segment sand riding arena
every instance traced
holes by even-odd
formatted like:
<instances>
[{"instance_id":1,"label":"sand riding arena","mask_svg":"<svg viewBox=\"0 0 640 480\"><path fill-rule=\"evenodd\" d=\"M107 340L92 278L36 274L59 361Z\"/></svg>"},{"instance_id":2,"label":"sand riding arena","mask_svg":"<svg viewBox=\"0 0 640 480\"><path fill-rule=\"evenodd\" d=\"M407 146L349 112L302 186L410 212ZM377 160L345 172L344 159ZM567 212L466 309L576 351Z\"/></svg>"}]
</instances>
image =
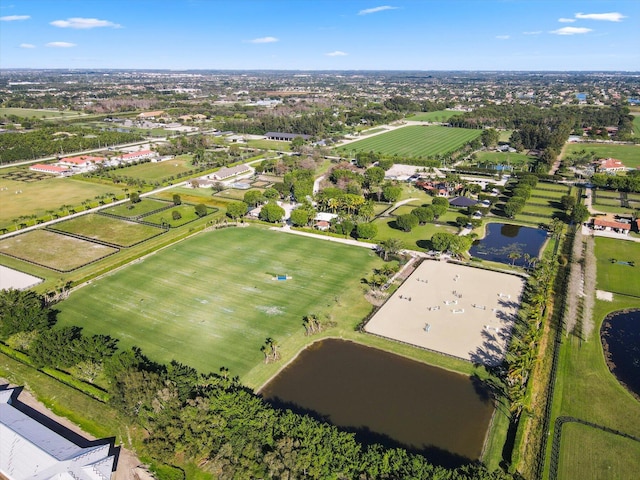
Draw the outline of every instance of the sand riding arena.
<instances>
[{"instance_id":1,"label":"sand riding arena","mask_svg":"<svg viewBox=\"0 0 640 480\"><path fill-rule=\"evenodd\" d=\"M519 305L525 281L518 276L441 261L424 261L376 313L364 328L367 332L485 365L497 365L503 360Z\"/></svg>"}]
</instances>

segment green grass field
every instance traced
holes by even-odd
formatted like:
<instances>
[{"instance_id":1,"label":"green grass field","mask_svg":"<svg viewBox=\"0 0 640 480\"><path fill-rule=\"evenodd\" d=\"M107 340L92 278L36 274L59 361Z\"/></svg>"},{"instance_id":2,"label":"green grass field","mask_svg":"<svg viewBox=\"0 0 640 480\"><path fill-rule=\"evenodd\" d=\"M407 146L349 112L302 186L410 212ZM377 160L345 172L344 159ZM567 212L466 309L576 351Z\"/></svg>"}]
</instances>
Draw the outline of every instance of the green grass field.
<instances>
[{"instance_id":1,"label":"green grass field","mask_svg":"<svg viewBox=\"0 0 640 480\"><path fill-rule=\"evenodd\" d=\"M80 325L89 333L106 333L120 339L120 347L127 348L137 344L152 359L165 362L175 359L204 371L217 371L222 365L230 368L232 374L241 376L263 361L260 349L267 336L283 342L291 335L303 333L302 320L305 314L330 310L341 300L346 302L334 312L342 321L353 315L346 300L353 293L362 297L360 280L380 261L370 250L249 227L204 233L168 248L93 283L57 306L61 325ZM293 278L286 281L273 281L273 274L287 274Z\"/></svg>"},{"instance_id":2,"label":"green grass field","mask_svg":"<svg viewBox=\"0 0 640 480\"><path fill-rule=\"evenodd\" d=\"M566 145L564 152L564 157L566 157L583 150L587 152L595 152L599 158L607 158L611 157L622 161L626 167L632 168L636 168L640 167L640 145L597 144L593 143L577 143Z\"/></svg>"},{"instance_id":3,"label":"green grass field","mask_svg":"<svg viewBox=\"0 0 640 480\"><path fill-rule=\"evenodd\" d=\"M0 117L12 115L25 118L31 118L33 117L38 119L55 118L68 118L85 116L85 114L81 112L77 112L54 110L41 109L19 108L7 107L5 108L0 108Z\"/></svg>"},{"instance_id":4,"label":"green grass field","mask_svg":"<svg viewBox=\"0 0 640 480\"><path fill-rule=\"evenodd\" d=\"M64 205L81 207L81 202L112 192L122 195L120 187L88 182L72 178L52 178L30 183L28 183L0 178L0 227L13 226L12 220L20 216L35 215L49 220L48 211L56 212ZM20 195L14 192L21 190ZM3 169L3 173L11 169Z\"/></svg>"},{"instance_id":5,"label":"green grass field","mask_svg":"<svg viewBox=\"0 0 640 480\"><path fill-rule=\"evenodd\" d=\"M596 240L596 246L595 251L597 259L597 267L598 275L597 288L602 290L634 295L640 296L640 243L630 241L613 239L598 237ZM635 262L635 267L616 263L610 263L612 258L621 261L627 262L631 261Z\"/></svg>"},{"instance_id":6,"label":"green grass field","mask_svg":"<svg viewBox=\"0 0 640 480\"><path fill-rule=\"evenodd\" d=\"M247 145L248 147L266 150L272 150L283 151L287 152L291 151L291 146L290 142L262 139L258 140L248 140Z\"/></svg>"},{"instance_id":7,"label":"green grass field","mask_svg":"<svg viewBox=\"0 0 640 480\"><path fill-rule=\"evenodd\" d=\"M133 245L162 233L161 229L137 223L104 216L96 214L87 214L57 223L51 227L58 231L70 233L124 247Z\"/></svg>"},{"instance_id":8,"label":"green grass field","mask_svg":"<svg viewBox=\"0 0 640 480\"><path fill-rule=\"evenodd\" d=\"M440 110L436 111L416 113L407 117L407 120L415 121L434 122L446 122L452 117L461 113L461 112L452 111L448 110Z\"/></svg>"},{"instance_id":9,"label":"green grass field","mask_svg":"<svg viewBox=\"0 0 640 480\"><path fill-rule=\"evenodd\" d=\"M115 170L112 173L119 175L130 177L148 182L160 181L165 178L181 173L192 170L191 161L192 157L188 155L183 155L173 159L155 163L150 162Z\"/></svg>"},{"instance_id":10,"label":"green grass field","mask_svg":"<svg viewBox=\"0 0 640 480\"><path fill-rule=\"evenodd\" d=\"M640 114L635 114L634 117L633 122L633 126L634 134L636 137L640 137Z\"/></svg>"},{"instance_id":11,"label":"green grass field","mask_svg":"<svg viewBox=\"0 0 640 480\"><path fill-rule=\"evenodd\" d=\"M407 126L366 139L360 140L338 148L338 152L344 153L358 151L368 152L372 151L387 155L397 155L409 157L427 157L451 152L459 148L466 143L480 136L481 130L476 130L444 127L440 126Z\"/></svg>"},{"instance_id":12,"label":"green grass field","mask_svg":"<svg viewBox=\"0 0 640 480\"><path fill-rule=\"evenodd\" d=\"M585 425L574 423L566 423L563 427L560 448L560 458L558 472L558 479L582 479L586 480L611 479L630 479L636 477L640 469L640 442L635 441ZM586 455L585 452L599 452L593 455ZM620 452L626 452L622 456Z\"/></svg>"},{"instance_id":13,"label":"green grass field","mask_svg":"<svg viewBox=\"0 0 640 480\"><path fill-rule=\"evenodd\" d=\"M565 415L572 416L636 436L640 438L640 403L618 381L609 370L605 362L599 331L603 319L609 313L627 308L638 308L639 303L637 298L614 295L614 302L596 301L593 315L595 328L589 339L582 340L572 335L563 338L561 349L551 425L556 416ZM584 459L602 457L604 461L610 457L606 444L594 444L588 437L584 442L576 445ZM625 442L616 444L613 454L621 458L637 458L637 447ZM562 475L557 476L559 480L573 480L581 477L565 470L560 463ZM562 461L571 461L571 457L578 454L570 451L562 454ZM618 476L602 476L594 478L636 478L635 474ZM561 448L565 449L563 433ZM549 459L551 441L546 455ZM600 272L598 272L598 283L600 283ZM617 243L628 243L623 240Z\"/></svg>"},{"instance_id":14,"label":"green grass field","mask_svg":"<svg viewBox=\"0 0 640 480\"><path fill-rule=\"evenodd\" d=\"M63 271L70 271L116 252L117 249L45 230L31 230L23 234L13 236L0 241L0 252L15 256L23 260L36 263L52 269Z\"/></svg>"},{"instance_id":15,"label":"green grass field","mask_svg":"<svg viewBox=\"0 0 640 480\"><path fill-rule=\"evenodd\" d=\"M122 204L102 210L106 213L123 217L130 218L139 216L167 206L172 204L165 202L146 198L142 198L140 202L133 204L130 202L126 202Z\"/></svg>"},{"instance_id":16,"label":"green grass field","mask_svg":"<svg viewBox=\"0 0 640 480\"><path fill-rule=\"evenodd\" d=\"M199 218L195 212L195 207L192 205L184 204L144 217L144 221L155 224L160 225L167 223L173 228L179 227L195 220ZM179 213L182 217L180 219L174 220L172 215L174 211Z\"/></svg>"}]
</instances>

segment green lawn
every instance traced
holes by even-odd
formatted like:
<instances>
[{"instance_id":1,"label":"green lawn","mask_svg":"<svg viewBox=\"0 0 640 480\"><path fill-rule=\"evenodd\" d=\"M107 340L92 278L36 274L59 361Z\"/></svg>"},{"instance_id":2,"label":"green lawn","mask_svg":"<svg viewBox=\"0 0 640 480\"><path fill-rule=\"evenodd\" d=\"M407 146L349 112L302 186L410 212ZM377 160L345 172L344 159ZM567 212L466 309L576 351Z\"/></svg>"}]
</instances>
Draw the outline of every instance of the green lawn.
<instances>
[{"instance_id":1,"label":"green lawn","mask_svg":"<svg viewBox=\"0 0 640 480\"><path fill-rule=\"evenodd\" d=\"M633 123L634 136L640 137L640 114L635 114L634 116Z\"/></svg>"},{"instance_id":2,"label":"green lawn","mask_svg":"<svg viewBox=\"0 0 640 480\"><path fill-rule=\"evenodd\" d=\"M572 335L563 338L554 397L554 403L551 426L556 416L565 415L574 417L640 437L640 404L615 378L606 365L598 331L604 318L609 313L627 308L637 308L640 304L637 298L614 296L614 302L596 301L594 312L595 329L589 339L581 340ZM629 443L618 443L613 451L605 450L606 445L593 443L585 438L585 442L577 445L585 459L601 457L603 461L610 458L611 454L621 458L629 458L637 456L637 448ZM582 477L566 471L567 475L558 475L559 480L572 480ZM602 476L596 478L636 478L633 476ZM572 452L567 452L563 454L563 459L571 461ZM551 442L549 441L547 455L549 459ZM561 447L565 440L563 435Z\"/></svg>"},{"instance_id":3,"label":"green lawn","mask_svg":"<svg viewBox=\"0 0 640 480\"><path fill-rule=\"evenodd\" d=\"M426 157L449 153L456 150L468 142L480 136L481 130L476 130L444 127L440 126L408 126L351 143L337 149L340 153L356 152L360 151L367 152L372 151L387 155L395 155L411 157Z\"/></svg>"},{"instance_id":4,"label":"green lawn","mask_svg":"<svg viewBox=\"0 0 640 480\"><path fill-rule=\"evenodd\" d=\"M402 241L405 248L421 251L427 251L431 249L430 240L433 235L438 232L456 233L459 230L455 227L446 225L438 225L431 223L420 225L412 229L411 232L405 232L395 227L395 217L383 217L373 221L378 229L378 233L373 241L378 242L391 238L396 238Z\"/></svg>"},{"instance_id":5,"label":"green lawn","mask_svg":"<svg viewBox=\"0 0 640 480\"><path fill-rule=\"evenodd\" d=\"M126 348L136 345L154 360L165 362L175 359L204 371L216 371L222 366L228 367L233 375L244 375L262 362L261 346L267 336L283 342L293 335L303 336L302 317L310 313L328 311L338 303L343 302L335 312L338 321L356 322L361 318L363 297L360 282L380 260L369 250L265 230L255 227L226 229L201 234L174 245L120 271L94 282L58 305L60 325L81 325L88 334L105 333L120 339L120 347ZM288 274L292 280L273 281L273 274Z\"/></svg>"},{"instance_id":6,"label":"green lawn","mask_svg":"<svg viewBox=\"0 0 640 480\"><path fill-rule=\"evenodd\" d=\"M199 218L195 212L195 206L182 203L181 205L144 217L143 221L155 224L160 225L164 222L169 224L173 228L189 223ZM178 212L182 218L175 220L173 218L173 212Z\"/></svg>"},{"instance_id":7,"label":"green lawn","mask_svg":"<svg viewBox=\"0 0 640 480\"><path fill-rule=\"evenodd\" d=\"M415 121L434 122L446 122L452 117L461 113L461 112L446 110L439 110L437 111L416 113L407 117L407 120Z\"/></svg>"},{"instance_id":8,"label":"green lawn","mask_svg":"<svg viewBox=\"0 0 640 480\"><path fill-rule=\"evenodd\" d=\"M597 267L598 275L597 288L602 290L634 295L640 296L640 243L625 240L621 240L598 237L596 240L596 246L595 251L597 259ZM612 258L624 262L635 261L635 267L616 263L610 263Z\"/></svg>"},{"instance_id":9,"label":"green lawn","mask_svg":"<svg viewBox=\"0 0 640 480\"><path fill-rule=\"evenodd\" d=\"M4 108L0 108L0 117L5 116L14 115L20 117L29 118L34 117L39 119L50 118L60 118L64 117L67 118L84 116L85 114L81 112L63 111L58 110L38 109L6 107Z\"/></svg>"},{"instance_id":10,"label":"green lawn","mask_svg":"<svg viewBox=\"0 0 640 480\"><path fill-rule=\"evenodd\" d=\"M189 155L183 155L172 159L156 163L150 162L131 166L114 170L110 173L142 180L148 183L162 180L168 177L192 170L194 168L191 164L192 157Z\"/></svg>"},{"instance_id":11,"label":"green lawn","mask_svg":"<svg viewBox=\"0 0 640 480\"><path fill-rule=\"evenodd\" d=\"M45 230L38 229L4 239L0 241L0 252L59 271L70 271L94 261L117 252L117 249Z\"/></svg>"},{"instance_id":12,"label":"green lawn","mask_svg":"<svg viewBox=\"0 0 640 480\"><path fill-rule=\"evenodd\" d=\"M599 158L607 158L611 157L622 161L626 167L632 168L636 168L640 167L640 145L597 144L595 143L576 143L567 145L564 151L564 158L583 150L587 152L595 152Z\"/></svg>"},{"instance_id":13,"label":"green lawn","mask_svg":"<svg viewBox=\"0 0 640 480\"><path fill-rule=\"evenodd\" d=\"M291 151L291 146L290 142L264 139L258 140L248 140L247 145L248 147L266 150L272 150L283 151L287 152Z\"/></svg>"},{"instance_id":14,"label":"green lawn","mask_svg":"<svg viewBox=\"0 0 640 480\"><path fill-rule=\"evenodd\" d=\"M558 479L582 479L587 480L610 479L634 479L640 471L640 442L629 439L588 426L575 423L565 423L563 427L560 448L560 458L558 472Z\"/></svg>"},{"instance_id":15,"label":"green lawn","mask_svg":"<svg viewBox=\"0 0 640 480\"><path fill-rule=\"evenodd\" d=\"M70 233L124 247L133 245L162 233L161 229L137 223L96 214L87 214L54 224L51 228L58 231Z\"/></svg>"},{"instance_id":16,"label":"green lawn","mask_svg":"<svg viewBox=\"0 0 640 480\"><path fill-rule=\"evenodd\" d=\"M123 195L119 187L92 183L73 178L56 178L52 177L36 182L22 182L0 178L0 227L13 226L12 220L20 216L35 215L50 220L47 211L58 212L63 205L70 205L82 209L81 202L88 200L92 200L97 204L94 197L112 192ZM1 169L0 174L20 168L26 169L26 167ZM22 193L16 194L20 189Z\"/></svg>"},{"instance_id":17,"label":"green lawn","mask_svg":"<svg viewBox=\"0 0 640 480\"><path fill-rule=\"evenodd\" d=\"M136 217L170 205L171 203L146 198L142 198L140 202L132 204L130 201L110 208L104 209L103 211L110 214L128 218Z\"/></svg>"}]
</instances>

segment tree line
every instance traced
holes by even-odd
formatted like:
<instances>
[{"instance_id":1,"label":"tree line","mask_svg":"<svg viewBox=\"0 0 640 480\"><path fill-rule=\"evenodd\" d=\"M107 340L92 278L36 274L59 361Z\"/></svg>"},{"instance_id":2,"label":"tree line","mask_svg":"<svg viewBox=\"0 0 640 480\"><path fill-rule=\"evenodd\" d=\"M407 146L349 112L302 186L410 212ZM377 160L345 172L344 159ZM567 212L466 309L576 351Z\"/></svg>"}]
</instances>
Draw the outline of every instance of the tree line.
<instances>
[{"instance_id":1,"label":"tree line","mask_svg":"<svg viewBox=\"0 0 640 480\"><path fill-rule=\"evenodd\" d=\"M79 127L67 125L63 127L44 127L37 130L23 133L9 132L0 135L0 164L28 160L55 155L62 156L70 153L125 143L129 143L141 140L142 136L138 134L108 131L89 130Z\"/></svg>"}]
</instances>

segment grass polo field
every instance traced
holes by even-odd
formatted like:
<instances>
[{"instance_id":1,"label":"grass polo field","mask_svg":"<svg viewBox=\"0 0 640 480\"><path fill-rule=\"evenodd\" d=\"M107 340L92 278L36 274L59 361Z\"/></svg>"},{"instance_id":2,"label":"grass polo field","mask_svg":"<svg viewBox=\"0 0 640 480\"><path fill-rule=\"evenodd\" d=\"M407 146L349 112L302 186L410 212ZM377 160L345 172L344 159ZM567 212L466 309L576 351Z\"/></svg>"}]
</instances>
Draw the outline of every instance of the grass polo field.
<instances>
[{"instance_id":1,"label":"grass polo field","mask_svg":"<svg viewBox=\"0 0 640 480\"><path fill-rule=\"evenodd\" d=\"M229 368L232 375L244 375L264 360L260 349L268 336L283 343L289 336L304 336L302 321L305 315L333 310L334 320L358 322L364 299L360 282L380 261L372 251L253 227L227 229L200 234L161 251L89 285L58 305L60 325L79 325L88 334L108 334L119 339L121 348L140 347L145 354L156 361L167 362L175 359L205 372L216 371L223 366ZM273 280L275 275L289 275L291 279L284 281Z\"/></svg>"},{"instance_id":2,"label":"grass polo field","mask_svg":"<svg viewBox=\"0 0 640 480\"><path fill-rule=\"evenodd\" d=\"M409 157L427 157L451 152L458 149L466 143L480 136L482 130L477 130L436 126L407 126L366 139L354 142L337 149L340 152L350 152L354 151L365 152L373 151L386 155L397 155Z\"/></svg>"}]
</instances>

